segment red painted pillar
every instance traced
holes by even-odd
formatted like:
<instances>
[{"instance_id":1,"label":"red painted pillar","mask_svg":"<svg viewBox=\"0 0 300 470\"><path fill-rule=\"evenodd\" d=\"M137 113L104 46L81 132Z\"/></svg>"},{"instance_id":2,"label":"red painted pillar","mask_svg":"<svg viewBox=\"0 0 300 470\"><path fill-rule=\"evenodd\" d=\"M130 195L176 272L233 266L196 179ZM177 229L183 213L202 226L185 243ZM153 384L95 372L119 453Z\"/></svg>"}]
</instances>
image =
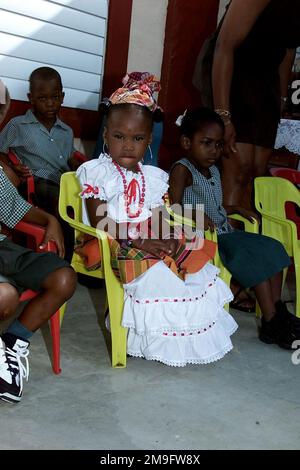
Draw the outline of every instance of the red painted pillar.
<instances>
[{"instance_id":1,"label":"red painted pillar","mask_svg":"<svg viewBox=\"0 0 300 470\"><path fill-rule=\"evenodd\" d=\"M116 89L121 85L121 79L126 75L127 69L128 54L130 33L132 6L132 0L110 0L109 5L108 21L106 47L104 75L103 82L103 88L102 97L108 97Z\"/></svg>"},{"instance_id":2,"label":"red painted pillar","mask_svg":"<svg viewBox=\"0 0 300 470\"><path fill-rule=\"evenodd\" d=\"M160 152L160 167L169 169L172 163L181 157L179 145L179 136L174 123L179 114L189 107L194 107L201 104L199 93L192 85L192 78L195 62L200 49L204 41L215 29L217 22L219 0L169 0L166 24L164 49L161 78L162 88L159 98L159 103L165 111L164 135Z\"/></svg>"}]
</instances>

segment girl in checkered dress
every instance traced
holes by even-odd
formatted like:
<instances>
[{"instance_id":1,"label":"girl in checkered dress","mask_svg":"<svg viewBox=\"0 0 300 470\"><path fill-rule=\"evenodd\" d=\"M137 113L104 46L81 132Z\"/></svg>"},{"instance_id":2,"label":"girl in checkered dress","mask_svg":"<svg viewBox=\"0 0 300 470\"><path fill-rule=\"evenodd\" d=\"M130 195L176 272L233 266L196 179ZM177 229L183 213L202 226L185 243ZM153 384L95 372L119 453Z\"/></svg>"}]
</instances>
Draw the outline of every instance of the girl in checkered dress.
<instances>
[{"instance_id":1,"label":"girl in checkered dress","mask_svg":"<svg viewBox=\"0 0 300 470\"><path fill-rule=\"evenodd\" d=\"M194 208L199 204L204 204L205 220L205 227L217 231L219 252L222 262L242 287L254 287L255 293L263 315L261 328L259 336L260 340L266 343L275 343L286 349L292 349L293 342L298 336L295 317L289 313L285 305L281 300L282 270L290 265L290 260L282 244L271 238L261 235L233 229L228 220L227 215L238 213L250 220L258 216L254 212L247 210L240 206L227 206L226 211L222 204L222 189L219 171L216 164L221 155L224 135L224 123L218 114L207 108L200 108L186 112L179 120L181 132L181 145L187 156L180 160L173 167L170 177L170 198L173 203L189 204Z\"/></svg>"},{"instance_id":2,"label":"girl in checkered dress","mask_svg":"<svg viewBox=\"0 0 300 470\"><path fill-rule=\"evenodd\" d=\"M159 89L159 83L155 77L147 73L133 73L123 79L124 86L116 91L110 98L104 135L106 151L97 158L84 164L76 171L82 187L84 222L104 230L107 223L109 232L113 237L111 243L112 265L124 288L124 307L122 325L128 328L128 355L159 361L170 366L208 363L222 358L232 347L230 336L238 328L235 322L222 306L232 298L230 290L218 276L218 270L208 262L214 255L215 244L202 241L193 245L193 249L189 249L184 238L170 238L170 228L165 239L159 229L152 224L156 210L164 208L164 196L168 188L168 175L158 168L141 164L151 138L153 120L161 115L152 94Z\"/></svg>"}]
</instances>

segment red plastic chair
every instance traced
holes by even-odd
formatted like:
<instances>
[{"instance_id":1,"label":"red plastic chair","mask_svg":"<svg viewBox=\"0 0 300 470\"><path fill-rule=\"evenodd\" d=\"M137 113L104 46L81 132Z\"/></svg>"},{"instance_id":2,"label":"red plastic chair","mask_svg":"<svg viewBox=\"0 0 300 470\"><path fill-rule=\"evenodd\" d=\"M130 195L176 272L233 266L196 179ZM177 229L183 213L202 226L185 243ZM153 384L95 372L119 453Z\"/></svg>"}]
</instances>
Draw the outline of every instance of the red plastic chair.
<instances>
[{"instance_id":1,"label":"red plastic chair","mask_svg":"<svg viewBox=\"0 0 300 470\"><path fill-rule=\"evenodd\" d=\"M34 186L34 178L35 177L31 176L27 178L27 198L26 198L29 203L34 205L34 191L35 193ZM20 160L18 158L15 154L15 153L10 150L9 149L8 156L13 165L17 165L20 164Z\"/></svg>"},{"instance_id":2,"label":"red plastic chair","mask_svg":"<svg viewBox=\"0 0 300 470\"><path fill-rule=\"evenodd\" d=\"M296 185L300 185L300 172L294 169L288 168L274 167L269 170L272 176L280 177L286 179L290 181ZM286 202L285 209L286 213L286 217L291 220L296 224L297 228L297 236L300 241L300 217L299 212L297 207L294 203L290 202Z\"/></svg>"},{"instance_id":3,"label":"red plastic chair","mask_svg":"<svg viewBox=\"0 0 300 470\"><path fill-rule=\"evenodd\" d=\"M15 232L19 232L26 235L27 246L38 252L57 252L55 242L49 241L44 250L39 248L44 238L45 232L44 227L20 221L14 228L12 234L14 239ZM52 369L55 374L60 374L61 370L60 365L60 312L58 309L50 319L50 328L52 339ZM35 297L38 293L29 289L24 291L20 297L20 302L29 300Z\"/></svg>"},{"instance_id":4,"label":"red plastic chair","mask_svg":"<svg viewBox=\"0 0 300 470\"><path fill-rule=\"evenodd\" d=\"M27 196L26 198L29 203L35 205L35 189L34 178L35 177L31 176L27 178ZM84 163L88 160L86 156L80 152L78 151L74 151L73 155L80 164ZM16 155L12 150L9 150L8 155L9 158L13 165L17 165L20 164L20 161Z\"/></svg>"}]
</instances>

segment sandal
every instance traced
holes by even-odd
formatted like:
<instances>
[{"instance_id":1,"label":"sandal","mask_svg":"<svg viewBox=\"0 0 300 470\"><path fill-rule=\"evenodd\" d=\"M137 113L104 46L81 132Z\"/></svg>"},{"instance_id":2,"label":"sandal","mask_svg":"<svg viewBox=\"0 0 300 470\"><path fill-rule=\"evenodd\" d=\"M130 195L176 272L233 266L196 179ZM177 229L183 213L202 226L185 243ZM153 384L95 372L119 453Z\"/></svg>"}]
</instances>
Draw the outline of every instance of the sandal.
<instances>
[{"instance_id":1,"label":"sandal","mask_svg":"<svg viewBox=\"0 0 300 470\"><path fill-rule=\"evenodd\" d=\"M244 287L240 287L236 293L232 302L229 303L230 307L240 311L248 313L255 312L255 300L246 292ZM243 292L244 290L246 293L248 298L239 298L241 293ZM251 306L247 306L243 305L245 302L250 303L251 300L253 302Z\"/></svg>"}]
</instances>

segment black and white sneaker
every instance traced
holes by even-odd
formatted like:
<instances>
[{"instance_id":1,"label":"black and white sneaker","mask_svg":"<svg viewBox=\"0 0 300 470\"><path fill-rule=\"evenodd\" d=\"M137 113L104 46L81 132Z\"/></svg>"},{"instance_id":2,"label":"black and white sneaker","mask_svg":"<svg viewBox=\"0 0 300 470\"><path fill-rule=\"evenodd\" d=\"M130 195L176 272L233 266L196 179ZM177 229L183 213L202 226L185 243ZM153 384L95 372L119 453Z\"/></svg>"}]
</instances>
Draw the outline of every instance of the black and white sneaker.
<instances>
[{"instance_id":1,"label":"black and white sneaker","mask_svg":"<svg viewBox=\"0 0 300 470\"><path fill-rule=\"evenodd\" d=\"M0 340L0 399L8 402L15 403L19 402L21 400L23 388L23 379L28 380L29 372L29 362L28 362L29 348L28 350L29 342L8 333L5 333ZM24 358L24 363L20 360Z\"/></svg>"}]
</instances>

